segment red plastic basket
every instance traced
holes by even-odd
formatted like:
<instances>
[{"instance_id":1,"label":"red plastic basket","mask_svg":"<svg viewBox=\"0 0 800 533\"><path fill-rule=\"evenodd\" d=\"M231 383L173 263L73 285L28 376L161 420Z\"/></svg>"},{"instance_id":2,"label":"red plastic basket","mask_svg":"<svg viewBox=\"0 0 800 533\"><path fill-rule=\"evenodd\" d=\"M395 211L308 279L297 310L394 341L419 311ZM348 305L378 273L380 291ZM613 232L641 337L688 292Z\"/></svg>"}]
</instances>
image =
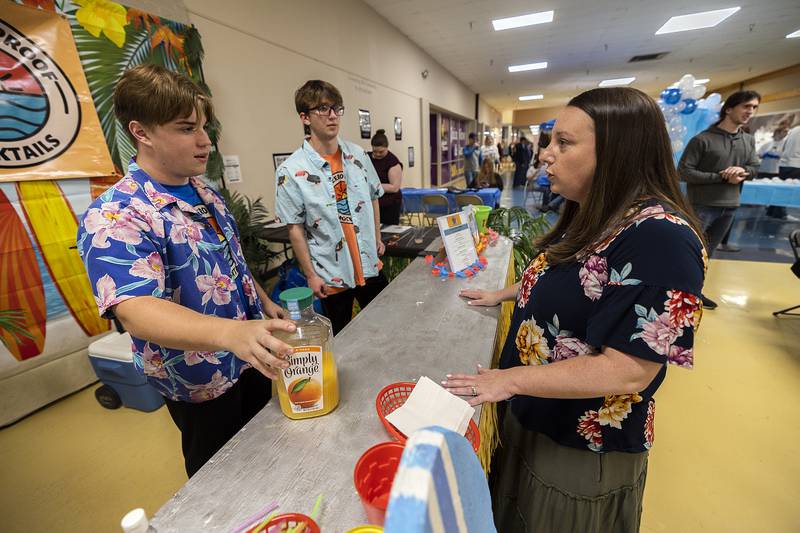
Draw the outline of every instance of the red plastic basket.
<instances>
[{"instance_id":1,"label":"red plastic basket","mask_svg":"<svg viewBox=\"0 0 800 533\"><path fill-rule=\"evenodd\" d=\"M288 531L302 524L305 524L304 533L321 533L321 530L318 524L312 519L306 515L299 513L285 513L277 516L271 519L265 526L263 530L265 532L276 526L283 526L280 530L281 532Z\"/></svg>"},{"instance_id":2,"label":"red plastic basket","mask_svg":"<svg viewBox=\"0 0 800 533\"><path fill-rule=\"evenodd\" d=\"M405 443L408 438L386 419L387 415L404 404L416 384L413 382L398 382L386 386L379 393L376 399L376 410L380 419L390 436L401 443ZM471 444L474 450L477 452L480 444L480 434L477 426L473 420L470 420L465 437Z\"/></svg>"}]
</instances>

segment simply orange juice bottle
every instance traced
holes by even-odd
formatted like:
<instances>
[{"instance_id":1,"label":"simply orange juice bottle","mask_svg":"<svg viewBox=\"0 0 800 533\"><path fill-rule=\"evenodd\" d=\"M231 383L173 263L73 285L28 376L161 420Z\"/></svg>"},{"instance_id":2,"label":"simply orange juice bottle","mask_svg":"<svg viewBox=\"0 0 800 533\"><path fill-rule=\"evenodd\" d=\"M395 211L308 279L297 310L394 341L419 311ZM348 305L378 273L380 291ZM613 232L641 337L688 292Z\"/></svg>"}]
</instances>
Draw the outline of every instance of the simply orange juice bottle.
<instances>
[{"instance_id":1,"label":"simply orange juice bottle","mask_svg":"<svg viewBox=\"0 0 800 533\"><path fill-rule=\"evenodd\" d=\"M274 332L276 337L293 347L289 368L281 371L276 384L282 413L292 419L302 419L325 415L335 409L339 402L339 390L337 369L332 349L333 332L330 321L314 312L312 304L313 300L313 291L307 287L297 287L281 292L279 298L297 327L294 333Z\"/></svg>"}]
</instances>

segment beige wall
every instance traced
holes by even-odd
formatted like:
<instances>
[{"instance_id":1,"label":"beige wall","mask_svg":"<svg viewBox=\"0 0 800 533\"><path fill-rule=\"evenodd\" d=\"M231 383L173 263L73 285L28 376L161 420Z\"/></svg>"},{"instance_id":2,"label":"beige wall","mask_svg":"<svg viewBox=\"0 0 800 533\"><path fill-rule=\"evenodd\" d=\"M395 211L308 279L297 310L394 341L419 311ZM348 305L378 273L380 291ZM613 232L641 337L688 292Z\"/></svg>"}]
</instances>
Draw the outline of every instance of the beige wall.
<instances>
[{"instance_id":1,"label":"beige wall","mask_svg":"<svg viewBox=\"0 0 800 533\"><path fill-rule=\"evenodd\" d=\"M530 125L539 124L555 118L557 114L564 106L554 106L556 107L551 107L532 109L515 110L513 113L513 118L512 123L514 127L527 129Z\"/></svg>"},{"instance_id":2,"label":"beige wall","mask_svg":"<svg viewBox=\"0 0 800 533\"><path fill-rule=\"evenodd\" d=\"M754 90L760 93L763 99L759 109L759 113L771 113L796 110L800 110L800 64L746 80L738 84L712 89L716 92L720 92L723 98L738 90Z\"/></svg>"},{"instance_id":3,"label":"beige wall","mask_svg":"<svg viewBox=\"0 0 800 533\"><path fill-rule=\"evenodd\" d=\"M275 183L272 153L294 151L302 143L302 129L294 108L293 92L308 79L324 79L336 85L342 93L346 110L342 123L342 137L369 148L369 140L359 138L358 108L370 110L373 134L378 128L386 129L391 149L405 165L407 161L407 147L414 146L416 166L404 171L404 186L421 186L427 183L427 106L432 105L470 116L474 113L474 94L369 7L357 0L339 0L334 10L329 2L315 1L273 2L242 0L233 3L214 0L184 0L190 19L202 35L205 51L204 72L224 129L220 146L223 153L240 157L243 182L231 187L251 197L262 196L269 209L273 211ZM403 139L395 142L393 129L395 115L402 118ZM422 70L429 70L427 80L421 77ZM314 13L325 17L320 22Z\"/></svg>"},{"instance_id":4,"label":"beige wall","mask_svg":"<svg viewBox=\"0 0 800 533\"><path fill-rule=\"evenodd\" d=\"M185 24L190 23L188 11L186 9L183 0L123 0L122 3L126 6L133 7L158 16L166 18L173 21L180 22Z\"/></svg>"},{"instance_id":5,"label":"beige wall","mask_svg":"<svg viewBox=\"0 0 800 533\"><path fill-rule=\"evenodd\" d=\"M487 102L481 98L479 98L478 113L478 122L482 123L485 127L492 128L497 128L501 127L503 123L502 118L502 113L501 113Z\"/></svg>"}]
</instances>

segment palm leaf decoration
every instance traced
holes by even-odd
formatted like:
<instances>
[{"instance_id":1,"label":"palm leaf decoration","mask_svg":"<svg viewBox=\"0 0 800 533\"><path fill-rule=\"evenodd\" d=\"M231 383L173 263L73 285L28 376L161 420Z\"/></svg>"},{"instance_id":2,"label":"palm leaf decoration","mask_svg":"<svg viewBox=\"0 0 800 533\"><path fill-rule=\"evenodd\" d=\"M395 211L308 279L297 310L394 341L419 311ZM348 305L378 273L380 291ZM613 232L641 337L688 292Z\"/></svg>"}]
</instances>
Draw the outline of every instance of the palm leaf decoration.
<instances>
[{"instance_id":1,"label":"palm leaf decoration","mask_svg":"<svg viewBox=\"0 0 800 533\"><path fill-rule=\"evenodd\" d=\"M96 38L87 32L77 21L73 10L67 13L75 41L80 53L80 57L108 147L115 166L125 172L131 156L135 150L124 129L118 122L113 111L113 94L118 80L125 71L134 66L151 60L153 56L148 31L143 28L135 31L130 24L126 28L126 39L122 48L118 48L108 39L102 36Z\"/></svg>"},{"instance_id":2,"label":"palm leaf decoration","mask_svg":"<svg viewBox=\"0 0 800 533\"><path fill-rule=\"evenodd\" d=\"M269 248L269 244L260 237L261 232L270 221L269 213L263 202L261 197L254 200L229 189L224 189L219 192L224 199L227 207L236 222L239 231L240 243L244 257L253 275L259 283L263 283L266 279L270 260L280 254Z\"/></svg>"},{"instance_id":3,"label":"palm leaf decoration","mask_svg":"<svg viewBox=\"0 0 800 533\"><path fill-rule=\"evenodd\" d=\"M532 259L538 255L539 251L535 244L536 239L549 230L550 226L544 216L534 217L528 213L524 207L518 207L494 209L489 215L486 225L500 234L512 239L514 244L513 251L516 281L518 281Z\"/></svg>"},{"instance_id":4,"label":"palm leaf decoration","mask_svg":"<svg viewBox=\"0 0 800 533\"><path fill-rule=\"evenodd\" d=\"M0 310L0 331L4 330L10 334L15 340L19 341L23 338L33 339L34 338L32 334L28 332L25 315L22 309L13 309L9 310ZM5 340L1 337L0 339L5 345Z\"/></svg>"},{"instance_id":5,"label":"palm leaf decoration","mask_svg":"<svg viewBox=\"0 0 800 533\"><path fill-rule=\"evenodd\" d=\"M156 64L171 70L184 73L200 84L203 89L210 94L202 76L201 64L204 53L199 33L195 27L163 19L157 24L126 24L125 29L125 40L122 47L118 47L103 35L94 38L78 21L75 14L80 7L69 0L64 0L56 7L68 18L105 138L114 164L124 173L135 149L124 128L115 117L113 110L113 93L119 79L126 70L142 63ZM207 176L213 181L218 181L223 173L222 160L218 153L211 155ZM216 147L221 127L216 121L208 126L211 139ZM166 32L175 38L171 43L154 37L157 31Z\"/></svg>"}]
</instances>

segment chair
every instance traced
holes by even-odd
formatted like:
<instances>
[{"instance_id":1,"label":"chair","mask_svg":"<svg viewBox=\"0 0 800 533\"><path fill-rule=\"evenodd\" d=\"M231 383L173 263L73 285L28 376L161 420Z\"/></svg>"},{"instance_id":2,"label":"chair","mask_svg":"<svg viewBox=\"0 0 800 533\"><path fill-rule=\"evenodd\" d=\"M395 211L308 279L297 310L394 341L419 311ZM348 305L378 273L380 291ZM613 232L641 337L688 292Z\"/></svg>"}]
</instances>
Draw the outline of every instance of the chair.
<instances>
[{"instance_id":1,"label":"chair","mask_svg":"<svg viewBox=\"0 0 800 533\"><path fill-rule=\"evenodd\" d=\"M527 178L525 184L523 192L523 208L527 205L528 196L532 196L533 198L534 205L541 207L543 203L545 188L540 186L536 182L536 176L531 178Z\"/></svg>"},{"instance_id":2,"label":"chair","mask_svg":"<svg viewBox=\"0 0 800 533\"><path fill-rule=\"evenodd\" d=\"M410 226L414 225L413 221L415 216L417 217L417 225L422 225L422 213L418 212L410 212L407 210L407 206L405 198L403 198L402 203L400 219L400 224L403 225Z\"/></svg>"},{"instance_id":3,"label":"chair","mask_svg":"<svg viewBox=\"0 0 800 533\"><path fill-rule=\"evenodd\" d=\"M460 208L469 205L484 205L482 200L480 196L473 194L461 194L455 196L457 206Z\"/></svg>"},{"instance_id":4,"label":"chair","mask_svg":"<svg viewBox=\"0 0 800 533\"><path fill-rule=\"evenodd\" d=\"M423 196L422 201L424 225L436 225L436 219L444 214L450 214L451 212L449 200L444 194L432 194ZM445 213L441 213L441 209L436 208L444 208Z\"/></svg>"},{"instance_id":5,"label":"chair","mask_svg":"<svg viewBox=\"0 0 800 533\"><path fill-rule=\"evenodd\" d=\"M796 276L800 279L800 229L796 229L791 232L789 236L789 241L795 258L795 262L792 266L791 269ZM800 308L800 304L795 306L785 309L779 311L773 312L773 316L777 317L782 315L793 316L800 316L800 313L793 313L794 310Z\"/></svg>"}]
</instances>

